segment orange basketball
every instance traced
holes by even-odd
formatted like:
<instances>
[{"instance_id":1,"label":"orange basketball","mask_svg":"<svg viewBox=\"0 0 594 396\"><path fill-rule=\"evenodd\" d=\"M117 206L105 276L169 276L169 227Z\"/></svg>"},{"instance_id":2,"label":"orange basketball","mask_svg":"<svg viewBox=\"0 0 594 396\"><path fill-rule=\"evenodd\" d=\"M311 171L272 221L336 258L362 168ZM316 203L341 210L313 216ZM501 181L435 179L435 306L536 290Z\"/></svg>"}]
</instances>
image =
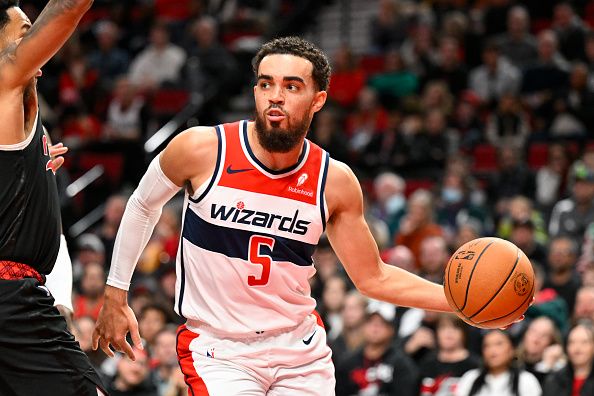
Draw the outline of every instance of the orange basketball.
<instances>
[{"instance_id":1,"label":"orange basketball","mask_svg":"<svg viewBox=\"0 0 594 396\"><path fill-rule=\"evenodd\" d=\"M512 323L524 313L532 301L535 290L533 268L528 258L517 246L510 242L502 239L489 237L475 239L461 246L451 257L445 271L444 282L444 290L449 304L460 318L471 325L482 328L502 328Z\"/></svg>"}]
</instances>

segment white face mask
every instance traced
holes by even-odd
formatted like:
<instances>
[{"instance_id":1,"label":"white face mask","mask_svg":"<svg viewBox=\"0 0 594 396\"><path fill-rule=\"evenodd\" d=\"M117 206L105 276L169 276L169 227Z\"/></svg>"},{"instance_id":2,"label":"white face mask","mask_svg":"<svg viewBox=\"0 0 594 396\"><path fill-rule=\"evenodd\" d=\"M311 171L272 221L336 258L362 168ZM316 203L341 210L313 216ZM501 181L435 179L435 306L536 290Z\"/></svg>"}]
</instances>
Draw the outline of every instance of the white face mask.
<instances>
[{"instance_id":1,"label":"white face mask","mask_svg":"<svg viewBox=\"0 0 594 396\"><path fill-rule=\"evenodd\" d=\"M455 188L451 188L447 187L442 190L441 198L447 203L456 203L460 202L463 198L463 194L461 190Z\"/></svg>"},{"instance_id":2,"label":"white face mask","mask_svg":"<svg viewBox=\"0 0 594 396\"><path fill-rule=\"evenodd\" d=\"M399 195L394 195L389 198L386 202L384 206L387 213L392 214L404 209L406 203L406 199L402 195L398 194Z\"/></svg>"}]
</instances>

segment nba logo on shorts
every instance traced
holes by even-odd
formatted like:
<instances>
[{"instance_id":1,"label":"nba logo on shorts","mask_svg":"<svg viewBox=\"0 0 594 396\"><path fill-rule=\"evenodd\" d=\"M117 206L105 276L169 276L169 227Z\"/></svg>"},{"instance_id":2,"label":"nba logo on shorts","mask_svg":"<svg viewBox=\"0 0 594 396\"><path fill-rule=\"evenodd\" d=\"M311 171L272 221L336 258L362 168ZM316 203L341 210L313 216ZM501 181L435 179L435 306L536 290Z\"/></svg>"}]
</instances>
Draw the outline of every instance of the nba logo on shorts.
<instances>
[{"instance_id":1,"label":"nba logo on shorts","mask_svg":"<svg viewBox=\"0 0 594 396\"><path fill-rule=\"evenodd\" d=\"M206 356L210 358L214 358L215 357L214 354L214 348L209 348L206 353Z\"/></svg>"},{"instance_id":2,"label":"nba logo on shorts","mask_svg":"<svg viewBox=\"0 0 594 396\"><path fill-rule=\"evenodd\" d=\"M305 173L304 173L299 176L298 181L296 185L296 187L302 186L306 181L308 179L308 175Z\"/></svg>"}]
</instances>

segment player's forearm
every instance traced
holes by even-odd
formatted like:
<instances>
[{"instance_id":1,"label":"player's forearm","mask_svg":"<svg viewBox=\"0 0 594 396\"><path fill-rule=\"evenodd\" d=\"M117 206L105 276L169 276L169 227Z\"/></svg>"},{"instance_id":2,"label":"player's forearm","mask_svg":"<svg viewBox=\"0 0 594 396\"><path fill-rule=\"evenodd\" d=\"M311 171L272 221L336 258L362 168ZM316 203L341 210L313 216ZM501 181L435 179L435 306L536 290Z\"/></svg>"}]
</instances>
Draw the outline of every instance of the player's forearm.
<instances>
[{"instance_id":1,"label":"player's forearm","mask_svg":"<svg viewBox=\"0 0 594 396\"><path fill-rule=\"evenodd\" d=\"M400 306L413 307L434 311L451 312L452 310L447 302L442 285L430 282L416 275L397 267L381 263L380 267L376 274L369 277L358 286L362 293L372 298L389 302Z\"/></svg>"},{"instance_id":2,"label":"player's forearm","mask_svg":"<svg viewBox=\"0 0 594 396\"><path fill-rule=\"evenodd\" d=\"M179 191L180 187L177 186L163 174L159 164L159 157L153 160L132 196L128 202L117 234L107 284L124 290L128 290L134 269L140 256L153 232L154 228L160 217L163 206Z\"/></svg>"}]
</instances>

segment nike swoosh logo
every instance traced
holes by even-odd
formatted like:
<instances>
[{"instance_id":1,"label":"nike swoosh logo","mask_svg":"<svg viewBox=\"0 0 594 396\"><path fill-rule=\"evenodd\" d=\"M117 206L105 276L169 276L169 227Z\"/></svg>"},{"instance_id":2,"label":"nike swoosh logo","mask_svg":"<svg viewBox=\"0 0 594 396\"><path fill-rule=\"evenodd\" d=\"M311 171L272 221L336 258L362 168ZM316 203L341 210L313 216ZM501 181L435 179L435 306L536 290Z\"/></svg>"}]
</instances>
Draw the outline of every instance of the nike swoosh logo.
<instances>
[{"instance_id":1,"label":"nike swoosh logo","mask_svg":"<svg viewBox=\"0 0 594 396\"><path fill-rule=\"evenodd\" d=\"M304 339L302 340L305 345L309 345L311 342L313 338L316 333L317 329L316 331L315 329L311 336L307 339Z\"/></svg>"},{"instance_id":2,"label":"nike swoosh logo","mask_svg":"<svg viewBox=\"0 0 594 396\"><path fill-rule=\"evenodd\" d=\"M231 165L230 164L226 170L228 174L234 174L249 171L253 170L253 168L237 169L232 169Z\"/></svg>"}]
</instances>

